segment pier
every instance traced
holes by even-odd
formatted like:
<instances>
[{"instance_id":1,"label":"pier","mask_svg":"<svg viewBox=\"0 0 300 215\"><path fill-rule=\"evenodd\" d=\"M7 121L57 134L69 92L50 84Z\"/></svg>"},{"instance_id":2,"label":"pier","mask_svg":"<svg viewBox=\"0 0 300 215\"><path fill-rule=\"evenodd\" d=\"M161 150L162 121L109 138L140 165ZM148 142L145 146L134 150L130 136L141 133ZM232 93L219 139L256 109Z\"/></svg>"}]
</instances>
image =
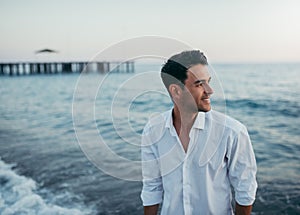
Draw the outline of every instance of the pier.
<instances>
[{"instance_id":1,"label":"pier","mask_svg":"<svg viewBox=\"0 0 300 215\"><path fill-rule=\"evenodd\" d=\"M51 74L72 73L79 73L83 72L90 73L94 72L99 73L115 72L118 73L134 73L134 61L127 61L125 62L20 62L0 63L0 75L7 75L11 76L18 75L23 75L46 74Z\"/></svg>"}]
</instances>

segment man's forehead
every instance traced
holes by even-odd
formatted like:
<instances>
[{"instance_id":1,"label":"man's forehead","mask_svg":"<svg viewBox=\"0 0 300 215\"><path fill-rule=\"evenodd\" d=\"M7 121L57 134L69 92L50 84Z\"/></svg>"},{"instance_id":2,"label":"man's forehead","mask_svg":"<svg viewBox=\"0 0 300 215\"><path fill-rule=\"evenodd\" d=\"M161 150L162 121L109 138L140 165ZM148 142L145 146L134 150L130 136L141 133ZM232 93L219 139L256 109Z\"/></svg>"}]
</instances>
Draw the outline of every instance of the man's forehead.
<instances>
[{"instance_id":1,"label":"man's forehead","mask_svg":"<svg viewBox=\"0 0 300 215\"><path fill-rule=\"evenodd\" d=\"M208 79L210 76L209 72L208 67L207 65L198 64L196 65L195 65L189 68L187 73L188 77L188 78L200 80L203 79Z\"/></svg>"}]
</instances>

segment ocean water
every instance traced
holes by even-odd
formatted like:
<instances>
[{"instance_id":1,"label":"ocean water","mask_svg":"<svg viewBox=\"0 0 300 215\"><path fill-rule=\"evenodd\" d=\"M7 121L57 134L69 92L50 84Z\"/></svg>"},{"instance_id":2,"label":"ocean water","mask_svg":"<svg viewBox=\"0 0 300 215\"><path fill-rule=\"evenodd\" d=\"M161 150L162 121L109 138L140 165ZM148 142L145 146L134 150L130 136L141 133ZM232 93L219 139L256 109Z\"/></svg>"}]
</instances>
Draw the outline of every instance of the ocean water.
<instances>
[{"instance_id":1,"label":"ocean water","mask_svg":"<svg viewBox=\"0 0 300 215\"><path fill-rule=\"evenodd\" d=\"M143 127L151 115L167 110L171 107L171 103L159 79L160 64L136 64L136 74L91 74L80 76L76 74L21 76L12 77L0 76L0 214L142 214L143 209L140 194L141 189L139 161L140 157L139 140ZM212 84L215 89L215 94L212 99L212 107L239 120L247 126L256 156L258 168L257 178L259 187L252 214L300 214L300 83L299 79L300 64L213 64L214 74ZM99 146L99 142L105 143L106 148Z\"/></svg>"}]
</instances>

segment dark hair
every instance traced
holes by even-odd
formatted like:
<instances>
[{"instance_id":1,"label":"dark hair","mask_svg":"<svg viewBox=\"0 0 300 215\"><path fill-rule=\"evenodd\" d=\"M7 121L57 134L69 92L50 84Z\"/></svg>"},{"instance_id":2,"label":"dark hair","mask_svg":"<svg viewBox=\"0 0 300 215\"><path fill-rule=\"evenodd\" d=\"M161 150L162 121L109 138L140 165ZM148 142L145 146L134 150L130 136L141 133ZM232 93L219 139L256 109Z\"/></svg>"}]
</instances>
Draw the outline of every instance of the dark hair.
<instances>
[{"instance_id":1,"label":"dark hair","mask_svg":"<svg viewBox=\"0 0 300 215\"><path fill-rule=\"evenodd\" d=\"M172 84L176 84L182 87L183 89L185 82L187 78L187 70L191 67L198 64L207 65L208 65L207 59L203 53L198 50L192 50L190 51L185 51L175 55L168 59L168 60L163 66L161 70L161 77L164 84L168 91L169 86Z\"/></svg>"}]
</instances>

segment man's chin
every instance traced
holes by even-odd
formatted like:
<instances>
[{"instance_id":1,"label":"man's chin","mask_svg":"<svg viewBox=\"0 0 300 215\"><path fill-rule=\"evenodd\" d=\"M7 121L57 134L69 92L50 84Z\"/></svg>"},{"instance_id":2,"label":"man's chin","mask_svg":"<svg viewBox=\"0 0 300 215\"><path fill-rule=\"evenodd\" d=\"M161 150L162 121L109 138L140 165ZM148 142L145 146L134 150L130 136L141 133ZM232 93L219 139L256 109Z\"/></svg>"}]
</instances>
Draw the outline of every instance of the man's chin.
<instances>
[{"instance_id":1,"label":"man's chin","mask_svg":"<svg viewBox=\"0 0 300 215\"><path fill-rule=\"evenodd\" d=\"M211 107L207 107L209 108L198 108L198 112L209 112L211 109Z\"/></svg>"}]
</instances>

